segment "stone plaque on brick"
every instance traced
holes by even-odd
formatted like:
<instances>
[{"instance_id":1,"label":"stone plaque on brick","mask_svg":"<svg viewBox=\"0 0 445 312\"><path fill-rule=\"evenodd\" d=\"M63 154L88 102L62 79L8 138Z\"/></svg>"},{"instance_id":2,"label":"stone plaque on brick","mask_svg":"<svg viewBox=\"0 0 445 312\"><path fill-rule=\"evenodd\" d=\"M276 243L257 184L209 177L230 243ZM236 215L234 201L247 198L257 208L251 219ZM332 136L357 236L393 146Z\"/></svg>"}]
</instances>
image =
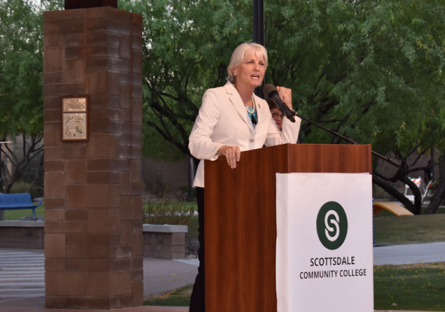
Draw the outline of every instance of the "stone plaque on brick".
<instances>
[{"instance_id":1,"label":"stone plaque on brick","mask_svg":"<svg viewBox=\"0 0 445 312\"><path fill-rule=\"evenodd\" d=\"M89 129L88 124L88 96L84 96L80 97L62 97L62 141L88 141L88 133Z\"/></svg>"}]
</instances>

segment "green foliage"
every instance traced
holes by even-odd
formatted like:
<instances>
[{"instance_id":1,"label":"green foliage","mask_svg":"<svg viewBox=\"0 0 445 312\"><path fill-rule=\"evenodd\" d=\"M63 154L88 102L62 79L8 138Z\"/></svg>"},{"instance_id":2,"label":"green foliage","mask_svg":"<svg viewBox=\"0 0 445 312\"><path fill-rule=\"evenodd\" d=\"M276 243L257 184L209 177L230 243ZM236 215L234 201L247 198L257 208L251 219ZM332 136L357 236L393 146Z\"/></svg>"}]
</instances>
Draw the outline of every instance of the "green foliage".
<instances>
[{"instance_id":1,"label":"green foliage","mask_svg":"<svg viewBox=\"0 0 445 312\"><path fill-rule=\"evenodd\" d=\"M445 311L445 300L443 293L445 289L443 281L445 274L445 263L433 263L429 264L417 264L392 266L388 265L374 267L374 310L396 310L437 311Z\"/></svg>"},{"instance_id":2,"label":"green foliage","mask_svg":"<svg viewBox=\"0 0 445 312\"><path fill-rule=\"evenodd\" d=\"M64 0L41 0L38 5L35 1L27 0L0 0L0 138L22 134L43 136L43 30L42 13L46 10L59 9L63 7Z\"/></svg>"},{"instance_id":3,"label":"green foliage","mask_svg":"<svg viewBox=\"0 0 445 312\"><path fill-rule=\"evenodd\" d=\"M0 117L0 137L5 137L9 135L43 133L43 69L42 54L43 50L42 31L42 18L33 5L31 1L25 1L15 0L11 1L0 1Z\"/></svg>"},{"instance_id":4,"label":"green foliage","mask_svg":"<svg viewBox=\"0 0 445 312\"><path fill-rule=\"evenodd\" d=\"M191 186L185 185L178 187L177 195L181 195L182 196L187 193L187 201L196 201L196 189ZM179 201L179 198L178 199Z\"/></svg>"},{"instance_id":5,"label":"green foliage","mask_svg":"<svg viewBox=\"0 0 445 312\"><path fill-rule=\"evenodd\" d=\"M373 149L383 155L391 153L403 164L415 152L423 153L433 145L445 153L445 94L443 69L445 57L443 32L445 23L445 8L442 0L418 1L414 0L366 1L340 1L318 0L313 1L276 0L265 2L265 40L270 60L265 81L293 88L293 106L301 115L364 144L373 144ZM232 52L237 45L252 39L252 2L243 0L237 2L197 0L187 1L151 0L142 2L120 1L121 8L143 14L144 20L144 122L183 153L188 154L188 136L198 111L202 95L207 88L220 86L225 83L226 69ZM304 122L301 133L305 143L340 143L338 139ZM380 186L390 180L400 180L414 170L415 162L406 165L406 170L397 177L382 177Z\"/></svg>"},{"instance_id":6,"label":"green foliage","mask_svg":"<svg viewBox=\"0 0 445 312\"><path fill-rule=\"evenodd\" d=\"M143 153L144 157L152 160L169 161L179 161L183 159L186 155L168 141L163 138L159 132L158 132L152 127L145 123L143 126L143 136L144 140L143 149Z\"/></svg>"},{"instance_id":7,"label":"green foliage","mask_svg":"<svg viewBox=\"0 0 445 312\"><path fill-rule=\"evenodd\" d=\"M38 6L32 1L26 0L0 0L0 141L13 140L13 147L6 145L1 146L0 154L1 192L9 193L11 187L23 174L28 169L28 165L35 159L40 159L43 151L42 141L43 137L43 64L42 11L46 8L54 8L54 3L44 6L45 1ZM19 151L14 147L20 146Z\"/></svg>"},{"instance_id":8,"label":"green foliage","mask_svg":"<svg viewBox=\"0 0 445 312\"><path fill-rule=\"evenodd\" d=\"M294 106L300 113L361 143L371 143L382 154L396 150L399 157L404 158L419 146L426 146L442 138L445 105L443 72L445 40L441 38L445 23L444 8L440 0L419 2L412 0L334 2L326 0L309 1L277 0L265 2L266 42L270 61L265 81L293 88ZM151 0L142 2L120 1L120 8L143 14L144 20L144 121L184 153L188 153L188 137L205 89L225 84L226 68L233 50L238 44L252 39L252 1L224 2L198 0L184 1ZM328 134L305 124L302 133L306 143L338 142Z\"/></svg>"},{"instance_id":9,"label":"green foliage","mask_svg":"<svg viewBox=\"0 0 445 312\"><path fill-rule=\"evenodd\" d=\"M159 133L163 139L169 142L183 153L188 154L188 137L197 114L203 92L208 88L223 85L225 81L227 63L234 48L239 44L250 39L251 19L245 17L252 13L251 1L244 0L235 2L223 1L178 1L155 0L139 2L134 1L122 1L118 4L120 8L142 14L143 18L144 60L143 70L144 74L144 122ZM145 141L149 140L144 133Z\"/></svg>"},{"instance_id":10,"label":"green foliage","mask_svg":"<svg viewBox=\"0 0 445 312\"><path fill-rule=\"evenodd\" d=\"M29 188L33 185L31 183L22 181L21 181L14 183L14 184L11 188L10 193L28 193L28 192ZM35 198L42 197L43 193L42 195L37 188L32 188L29 192L31 194L31 198L33 199Z\"/></svg>"},{"instance_id":11,"label":"green foliage","mask_svg":"<svg viewBox=\"0 0 445 312\"><path fill-rule=\"evenodd\" d=\"M362 144L373 144L373 150L385 155L391 153L404 163L413 152L424 152L433 145L445 153L445 81L443 71L445 56L444 46L445 7L442 0L339 1L319 0L311 1L275 0L265 2L266 42L270 61L265 81L293 88L293 106L301 114ZM230 55L236 46L252 39L252 1L176 0L121 0L118 5L122 9L143 14L143 73L144 123L152 130L144 129L144 154L152 157L178 159L173 150L189 155L188 138L199 108L202 95L207 88L224 85ZM41 134L43 126L42 20L41 11L61 8L64 1L42 1L40 7L27 0L0 0L0 137L17 134ZM337 139L307 124L302 125L302 135L306 143L338 143ZM400 176L405 176L414 169L412 163Z\"/></svg>"},{"instance_id":12,"label":"green foliage","mask_svg":"<svg viewBox=\"0 0 445 312\"><path fill-rule=\"evenodd\" d=\"M425 137L425 133L431 134L427 127L431 123L437 126L437 116L431 112L438 113L437 106L444 108L443 68L444 52L440 37L444 23L443 7L440 0L423 2L394 0L385 2L363 1L346 2L314 1L304 3L293 1L279 1L266 6L266 29L280 29L280 31L269 32L266 43L273 64L268 76L275 84L293 86L295 107L301 114L349 136L358 142L374 144L374 148L384 154L397 148L404 156ZM307 143L337 142L330 135L306 125L303 128ZM429 22L421 27L411 21L415 16Z\"/></svg>"},{"instance_id":13,"label":"green foliage","mask_svg":"<svg viewBox=\"0 0 445 312\"><path fill-rule=\"evenodd\" d=\"M170 203L167 199L159 202L148 202L147 205L144 205L144 215L143 222L149 224L164 224L183 225L187 225L192 217L195 210L195 206L189 205L185 205L181 203Z\"/></svg>"}]
</instances>

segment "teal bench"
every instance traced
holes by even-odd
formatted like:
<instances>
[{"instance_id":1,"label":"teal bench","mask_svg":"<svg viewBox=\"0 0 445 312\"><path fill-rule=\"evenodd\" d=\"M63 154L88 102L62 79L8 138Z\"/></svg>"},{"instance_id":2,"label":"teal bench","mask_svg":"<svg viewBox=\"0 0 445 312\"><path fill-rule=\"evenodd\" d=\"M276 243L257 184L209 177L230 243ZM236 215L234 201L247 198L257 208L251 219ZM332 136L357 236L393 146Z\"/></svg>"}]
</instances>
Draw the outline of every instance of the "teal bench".
<instances>
[{"instance_id":1,"label":"teal bench","mask_svg":"<svg viewBox=\"0 0 445 312\"><path fill-rule=\"evenodd\" d=\"M32 209L34 219L36 219L35 208L36 208L42 205L41 199L34 199L34 201L39 201L39 204L33 204L30 193L17 193L13 194L0 194L0 210L11 210L28 209Z\"/></svg>"}]
</instances>

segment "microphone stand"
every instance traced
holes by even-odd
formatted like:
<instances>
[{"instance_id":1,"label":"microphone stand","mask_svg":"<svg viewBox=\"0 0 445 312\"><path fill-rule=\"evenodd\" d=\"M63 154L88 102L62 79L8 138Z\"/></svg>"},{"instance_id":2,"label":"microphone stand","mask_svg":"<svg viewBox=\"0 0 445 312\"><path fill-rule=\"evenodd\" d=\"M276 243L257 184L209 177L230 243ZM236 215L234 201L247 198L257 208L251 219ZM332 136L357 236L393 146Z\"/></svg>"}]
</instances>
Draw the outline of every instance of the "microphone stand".
<instances>
[{"instance_id":1,"label":"microphone stand","mask_svg":"<svg viewBox=\"0 0 445 312\"><path fill-rule=\"evenodd\" d=\"M292 116L296 116L302 119L302 120L306 121L315 126L326 131L335 136L340 138L347 142L347 144L349 144L358 145L359 143L338 133L335 131L326 128L302 116L297 114L294 110L287 109L287 113L288 111ZM394 166L398 168L400 168L400 164L398 164L393 161L389 158L382 155L373 151L372 150L372 154L384 160ZM287 114L283 114L286 115L287 118Z\"/></svg>"}]
</instances>

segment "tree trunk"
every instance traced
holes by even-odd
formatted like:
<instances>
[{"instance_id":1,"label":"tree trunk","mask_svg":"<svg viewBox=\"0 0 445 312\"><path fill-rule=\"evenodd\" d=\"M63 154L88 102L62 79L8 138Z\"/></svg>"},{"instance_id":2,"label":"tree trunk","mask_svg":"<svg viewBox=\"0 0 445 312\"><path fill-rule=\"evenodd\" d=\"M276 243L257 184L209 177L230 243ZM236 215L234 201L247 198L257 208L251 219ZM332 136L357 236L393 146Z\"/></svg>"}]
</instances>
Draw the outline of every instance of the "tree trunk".
<instances>
[{"instance_id":1,"label":"tree trunk","mask_svg":"<svg viewBox=\"0 0 445 312\"><path fill-rule=\"evenodd\" d=\"M39 167L37 169L36 175L27 191L25 192L29 193L35 185L38 180L40 177L40 172L43 167L44 163L44 154L43 152L40 160Z\"/></svg>"},{"instance_id":2,"label":"tree trunk","mask_svg":"<svg viewBox=\"0 0 445 312\"><path fill-rule=\"evenodd\" d=\"M394 176L389 180L394 183L400 181L409 186L410 190L411 189L415 199L413 204L405 195L401 193L396 189L387 183L380 179L378 174L373 174L373 182L383 188L386 192L395 197L411 212L414 214L421 214L421 194L419 188L415 184L415 183L408 178L407 175L409 167L403 160Z\"/></svg>"},{"instance_id":3,"label":"tree trunk","mask_svg":"<svg viewBox=\"0 0 445 312\"><path fill-rule=\"evenodd\" d=\"M445 154L439 158L439 182L436 190L433 195L429 205L428 206L425 211L425 214L432 214L436 213L437 210L444 195L445 191Z\"/></svg>"},{"instance_id":4,"label":"tree trunk","mask_svg":"<svg viewBox=\"0 0 445 312\"><path fill-rule=\"evenodd\" d=\"M414 196L415 201L413 206L414 208L413 210L409 209L413 214L417 215L421 214L421 194L419 189L416 184L412 181L405 175L400 178L400 181L408 185L410 188ZM404 196L403 196L403 197L407 198Z\"/></svg>"},{"instance_id":5,"label":"tree trunk","mask_svg":"<svg viewBox=\"0 0 445 312\"><path fill-rule=\"evenodd\" d=\"M415 207L411 201L409 200L401 193L396 189L387 183L378 178L374 175L373 176L373 183L379 186L383 189L389 194L396 198L399 201L410 211L414 213L415 209Z\"/></svg>"},{"instance_id":6,"label":"tree trunk","mask_svg":"<svg viewBox=\"0 0 445 312\"><path fill-rule=\"evenodd\" d=\"M3 193L5 194L9 194L12 187L14 183L18 180L20 176L17 171L14 171L9 180L3 186Z\"/></svg>"}]
</instances>

